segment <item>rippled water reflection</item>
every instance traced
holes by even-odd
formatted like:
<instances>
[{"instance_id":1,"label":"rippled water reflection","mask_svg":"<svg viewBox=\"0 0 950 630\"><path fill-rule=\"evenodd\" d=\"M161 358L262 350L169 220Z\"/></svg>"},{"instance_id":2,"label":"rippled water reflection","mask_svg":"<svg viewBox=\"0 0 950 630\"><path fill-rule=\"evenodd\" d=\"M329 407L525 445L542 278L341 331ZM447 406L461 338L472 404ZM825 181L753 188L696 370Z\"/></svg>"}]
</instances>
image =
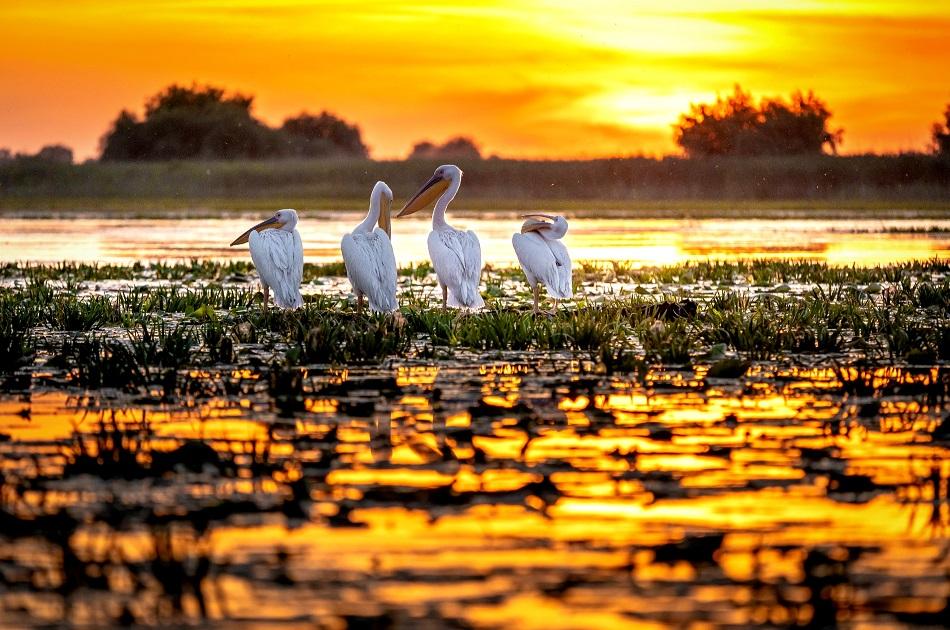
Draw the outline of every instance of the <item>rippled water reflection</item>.
<instances>
[{"instance_id":1,"label":"rippled water reflection","mask_svg":"<svg viewBox=\"0 0 950 630\"><path fill-rule=\"evenodd\" d=\"M182 404L155 404L101 395L87 398L47 389L41 373L21 392L0 398L0 443L8 504L38 520L22 532L9 526L0 548L0 606L9 620L70 620L96 625L125 616L146 623L207 618L221 624L277 622L380 627L675 627L693 621L719 627L839 622L860 627L944 621L950 588L948 492L950 431L945 415L949 375L945 368L837 368L761 363L740 379L710 379L702 366L692 370L655 368L637 381L591 375L572 357L499 354L477 366L468 361L397 361L386 369L310 370L298 374L299 399L275 398L254 371L212 370L181 375L194 395ZM55 508L69 505L71 518Z\"/></svg>"},{"instance_id":2,"label":"rippled water reflection","mask_svg":"<svg viewBox=\"0 0 950 630\"><path fill-rule=\"evenodd\" d=\"M640 265L674 264L704 259L797 258L846 265L856 264L871 265L950 256L950 220L897 219L893 220L805 220L779 219L745 220L723 219L693 220L585 218L573 220L566 240L575 259L628 261ZM157 219L49 218L5 219L5 230L0 236L0 261L58 262L62 260L116 262L128 262L167 259L208 259L247 258L246 247L228 248L228 243L261 217L255 214L225 219L202 219L197 211L194 218ZM307 262L339 261L339 240L363 218L359 213L345 212L303 216L300 227ZM456 218L456 225L477 231L481 240L485 262L496 264L516 264L509 240L521 223L515 214L492 213ZM399 265L427 260L428 219L416 216L394 222L394 244Z\"/></svg>"}]
</instances>

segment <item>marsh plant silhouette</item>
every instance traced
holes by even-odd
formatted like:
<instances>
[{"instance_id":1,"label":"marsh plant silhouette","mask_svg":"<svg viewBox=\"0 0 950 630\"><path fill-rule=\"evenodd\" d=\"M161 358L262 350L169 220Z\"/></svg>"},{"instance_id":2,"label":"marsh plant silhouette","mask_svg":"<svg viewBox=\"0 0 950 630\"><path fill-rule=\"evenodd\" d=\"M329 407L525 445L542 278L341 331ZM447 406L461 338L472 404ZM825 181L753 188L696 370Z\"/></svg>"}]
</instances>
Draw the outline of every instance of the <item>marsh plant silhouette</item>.
<instances>
[{"instance_id":1,"label":"marsh plant silhouette","mask_svg":"<svg viewBox=\"0 0 950 630\"><path fill-rule=\"evenodd\" d=\"M800 155L821 155L826 146L835 154L844 132L828 128L831 113L826 104L812 93L794 92L789 101L779 98L765 98L757 105L751 95L736 84L733 94L725 98L719 97L714 104L692 104L689 112L681 116L675 131L675 142L691 157L716 156Z\"/></svg>"},{"instance_id":2,"label":"marsh plant silhouette","mask_svg":"<svg viewBox=\"0 0 950 630\"><path fill-rule=\"evenodd\" d=\"M342 154L366 157L367 151L361 140L359 128L346 122L327 112L314 116L304 113L286 120L281 128L271 128L252 115L253 96L226 93L224 89L212 86L187 86L171 85L146 101L144 117L140 119L132 112L123 109L101 142L101 159L105 161L118 160L160 160L202 158L230 159L304 156L311 157Z\"/></svg>"}]
</instances>

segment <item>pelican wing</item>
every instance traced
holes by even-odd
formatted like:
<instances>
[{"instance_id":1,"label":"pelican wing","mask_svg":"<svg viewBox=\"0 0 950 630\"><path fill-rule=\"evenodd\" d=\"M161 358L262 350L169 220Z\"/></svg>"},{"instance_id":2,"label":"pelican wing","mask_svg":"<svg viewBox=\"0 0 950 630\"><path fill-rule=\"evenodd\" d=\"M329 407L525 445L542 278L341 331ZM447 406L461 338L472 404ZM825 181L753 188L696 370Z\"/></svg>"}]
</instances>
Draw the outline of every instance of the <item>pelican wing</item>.
<instances>
[{"instance_id":1,"label":"pelican wing","mask_svg":"<svg viewBox=\"0 0 950 630\"><path fill-rule=\"evenodd\" d=\"M479 287L482 264L480 245L477 237L473 231L464 231L449 228L430 231L428 239L428 247L431 261L441 284L448 288L450 306L469 308L480 308L484 306L484 301L479 292Z\"/></svg>"},{"instance_id":2,"label":"pelican wing","mask_svg":"<svg viewBox=\"0 0 950 630\"><path fill-rule=\"evenodd\" d=\"M555 259L558 277L558 281L555 292L549 286L549 294L553 297L563 299L567 299L573 297L572 280L572 262L567 248L561 239L556 240L546 240L547 243Z\"/></svg>"},{"instance_id":3,"label":"pelican wing","mask_svg":"<svg viewBox=\"0 0 950 630\"><path fill-rule=\"evenodd\" d=\"M549 295L555 298L568 298L572 296L571 279L571 262L566 247L558 241L546 239L536 232L514 234L512 243L521 266L532 286L539 281L545 286Z\"/></svg>"},{"instance_id":4,"label":"pelican wing","mask_svg":"<svg viewBox=\"0 0 950 630\"><path fill-rule=\"evenodd\" d=\"M253 230L249 236L249 247L252 259L263 283L273 291L275 304L283 308L296 308L304 304L299 290L303 273L303 250L301 237L297 229L292 232L274 229L259 232Z\"/></svg>"},{"instance_id":5,"label":"pelican wing","mask_svg":"<svg viewBox=\"0 0 950 630\"><path fill-rule=\"evenodd\" d=\"M387 234L381 229L377 228L370 232L355 232L344 236L341 244L341 248L349 280L356 295L367 295L370 309L375 312L393 312L399 307L396 298L397 276L396 264L392 246Z\"/></svg>"}]
</instances>

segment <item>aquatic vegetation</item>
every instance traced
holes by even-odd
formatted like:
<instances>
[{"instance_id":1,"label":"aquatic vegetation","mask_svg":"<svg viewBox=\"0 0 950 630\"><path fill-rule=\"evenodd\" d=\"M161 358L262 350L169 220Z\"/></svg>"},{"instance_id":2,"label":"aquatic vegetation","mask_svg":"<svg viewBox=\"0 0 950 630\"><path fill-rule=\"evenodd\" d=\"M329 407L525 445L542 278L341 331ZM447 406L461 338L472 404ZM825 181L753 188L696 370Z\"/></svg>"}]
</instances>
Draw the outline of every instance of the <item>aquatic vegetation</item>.
<instances>
[{"instance_id":1,"label":"aquatic vegetation","mask_svg":"<svg viewBox=\"0 0 950 630\"><path fill-rule=\"evenodd\" d=\"M146 367L178 368L192 363L196 339L195 331L189 326L181 324L171 326L162 319L149 321L144 319L139 321L136 328L129 332L131 349L139 365Z\"/></svg>"},{"instance_id":2,"label":"aquatic vegetation","mask_svg":"<svg viewBox=\"0 0 950 630\"><path fill-rule=\"evenodd\" d=\"M27 363L33 356L35 345L33 334L29 332L5 322L0 327L0 372L14 372Z\"/></svg>"},{"instance_id":3,"label":"aquatic vegetation","mask_svg":"<svg viewBox=\"0 0 950 630\"><path fill-rule=\"evenodd\" d=\"M336 364L378 362L389 356L402 356L408 351L410 339L403 317L386 314L365 314L357 316L333 308L323 309L308 303L305 307L296 311L270 312L256 320L256 328L278 333L284 342L295 347L289 354L289 358L307 363L332 363Z\"/></svg>"},{"instance_id":4,"label":"aquatic vegetation","mask_svg":"<svg viewBox=\"0 0 950 630\"><path fill-rule=\"evenodd\" d=\"M66 339L63 343L59 353L51 358L47 365L68 369L67 382L87 389L110 388L129 390L145 384L148 379L147 368L141 364L133 351L124 342L92 336Z\"/></svg>"},{"instance_id":5,"label":"aquatic vegetation","mask_svg":"<svg viewBox=\"0 0 950 630\"><path fill-rule=\"evenodd\" d=\"M74 296L59 296L51 301L46 308L46 322L48 327L54 330L73 331L89 331L120 321L119 310L114 302L101 296L95 296L81 299Z\"/></svg>"}]
</instances>

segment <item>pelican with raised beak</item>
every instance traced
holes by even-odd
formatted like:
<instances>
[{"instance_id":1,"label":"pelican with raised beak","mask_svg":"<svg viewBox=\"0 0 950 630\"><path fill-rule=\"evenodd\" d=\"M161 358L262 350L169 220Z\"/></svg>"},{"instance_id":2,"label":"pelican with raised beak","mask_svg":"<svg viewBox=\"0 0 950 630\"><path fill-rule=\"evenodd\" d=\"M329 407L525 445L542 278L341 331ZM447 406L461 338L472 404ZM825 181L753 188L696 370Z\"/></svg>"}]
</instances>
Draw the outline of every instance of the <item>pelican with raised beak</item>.
<instances>
[{"instance_id":1,"label":"pelican with raised beak","mask_svg":"<svg viewBox=\"0 0 950 630\"><path fill-rule=\"evenodd\" d=\"M568 299L572 297L572 272L570 255L562 240L568 229L568 221L562 216L535 213L522 216L526 219L519 232L513 235L512 243L520 264L533 291L535 313L539 311L540 285L543 284L554 301L555 311L559 299Z\"/></svg>"},{"instance_id":2,"label":"pelican with raised beak","mask_svg":"<svg viewBox=\"0 0 950 630\"><path fill-rule=\"evenodd\" d=\"M357 313L362 312L364 297L368 298L370 310L374 312L394 312L398 307L396 295L397 283L397 273L395 257L391 241L391 214L393 198L392 190L384 182L378 181L372 191L368 212L365 218L353 231L343 237L341 245L347 276L357 297Z\"/></svg>"},{"instance_id":3,"label":"pelican with raised beak","mask_svg":"<svg viewBox=\"0 0 950 630\"><path fill-rule=\"evenodd\" d=\"M268 306L270 289L274 289L274 301L277 306L287 309L298 308L304 304L300 291L303 272L303 250L301 237L296 228L298 216L294 209L284 209L277 212L270 218L252 227L232 242L231 246L248 243L251 257L259 274L264 293L264 307Z\"/></svg>"},{"instance_id":4,"label":"pelican with raised beak","mask_svg":"<svg viewBox=\"0 0 950 630\"><path fill-rule=\"evenodd\" d=\"M445 217L447 208L460 188L462 172L456 165L442 165L437 168L432 176L406 204L396 217L404 217L424 209L435 200L432 216L432 229L427 240L429 255L442 291L442 305L458 308L478 309L484 307L484 301L479 291L479 286L482 267L480 244L475 232L456 229L447 223Z\"/></svg>"}]
</instances>

